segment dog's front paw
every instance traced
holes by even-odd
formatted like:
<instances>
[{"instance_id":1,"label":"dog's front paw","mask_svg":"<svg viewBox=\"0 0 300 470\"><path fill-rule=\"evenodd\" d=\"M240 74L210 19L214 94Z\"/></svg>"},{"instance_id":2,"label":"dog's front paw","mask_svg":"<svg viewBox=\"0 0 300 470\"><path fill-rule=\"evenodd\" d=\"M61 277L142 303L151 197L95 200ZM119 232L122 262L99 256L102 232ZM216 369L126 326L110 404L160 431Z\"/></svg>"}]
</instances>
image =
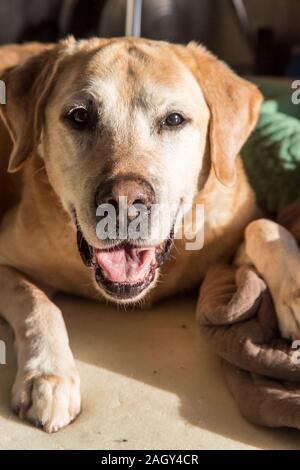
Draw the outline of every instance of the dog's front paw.
<instances>
[{"instance_id":1,"label":"dog's front paw","mask_svg":"<svg viewBox=\"0 0 300 470\"><path fill-rule=\"evenodd\" d=\"M43 374L27 376L23 374L19 374L14 385L12 393L12 405L13 409L21 418L25 418L31 421L37 426L49 433L55 432L72 422L80 412L80 379L76 370L67 374L61 375L49 375Z\"/></svg>"}]
</instances>

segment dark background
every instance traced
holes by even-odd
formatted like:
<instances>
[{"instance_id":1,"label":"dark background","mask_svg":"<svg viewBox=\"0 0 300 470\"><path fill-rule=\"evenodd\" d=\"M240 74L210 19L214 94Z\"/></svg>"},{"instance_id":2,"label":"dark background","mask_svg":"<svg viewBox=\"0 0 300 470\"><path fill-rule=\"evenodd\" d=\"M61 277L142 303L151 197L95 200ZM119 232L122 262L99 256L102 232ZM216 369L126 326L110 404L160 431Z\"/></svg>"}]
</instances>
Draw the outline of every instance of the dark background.
<instances>
[{"instance_id":1,"label":"dark background","mask_svg":"<svg viewBox=\"0 0 300 470\"><path fill-rule=\"evenodd\" d=\"M300 76L300 0L143 0L142 36L185 43L191 40L196 40L203 43L240 73L296 77ZM70 33L79 39L94 36L115 36L124 35L125 13L126 0L0 0L0 44L37 40L45 42L56 41Z\"/></svg>"}]
</instances>

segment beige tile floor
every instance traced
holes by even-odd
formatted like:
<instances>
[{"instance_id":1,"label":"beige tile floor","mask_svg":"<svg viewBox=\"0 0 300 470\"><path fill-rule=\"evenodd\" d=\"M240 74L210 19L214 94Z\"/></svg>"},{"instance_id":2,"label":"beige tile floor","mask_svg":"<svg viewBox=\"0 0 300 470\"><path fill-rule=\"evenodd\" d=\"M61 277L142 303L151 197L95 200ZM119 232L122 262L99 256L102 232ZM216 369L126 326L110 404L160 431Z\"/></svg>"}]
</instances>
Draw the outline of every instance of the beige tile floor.
<instances>
[{"instance_id":1,"label":"beige tile floor","mask_svg":"<svg viewBox=\"0 0 300 470\"><path fill-rule=\"evenodd\" d=\"M63 311L70 335L72 347L80 370L82 381L83 411L75 423L56 434L48 435L15 417L9 409L10 392L15 372L15 357L13 351L13 337L9 328L4 322L0 322L0 339L7 341L7 365L0 365L0 449L209 449L300 449L300 433L292 430L270 430L251 425L241 417L224 383L219 361L201 337L197 336L194 323L195 298L175 299L161 304L150 311L127 312L72 297L61 297L57 300Z\"/></svg>"}]
</instances>

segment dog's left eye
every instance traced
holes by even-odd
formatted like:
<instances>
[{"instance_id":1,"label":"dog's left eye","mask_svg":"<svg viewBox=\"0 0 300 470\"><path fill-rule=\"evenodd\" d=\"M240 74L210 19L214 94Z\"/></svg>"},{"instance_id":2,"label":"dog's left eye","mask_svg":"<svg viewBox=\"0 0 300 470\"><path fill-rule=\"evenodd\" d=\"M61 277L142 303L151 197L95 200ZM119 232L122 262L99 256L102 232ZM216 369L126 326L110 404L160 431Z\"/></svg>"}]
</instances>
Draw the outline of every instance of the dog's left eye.
<instances>
[{"instance_id":1,"label":"dog's left eye","mask_svg":"<svg viewBox=\"0 0 300 470\"><path fill-rule=\"evenodd\" d=\"M172 113L168 115L164 122L165 126L170 127L175 127L179 126L185 122L185 120L183 116L181 114L177 113Z\"/></svg>"},{"instance_id":2,"label":"dog's left eye","mask_svg":"<svg viewBox=\"0 0 300 470\"><path fill-rule=\"evenodd\" d=\"M90 119L89 113L87 109L83 107L73 108L70 112L69 111L66 117L70 121L72 125L77 128L82 129L88 126Z\"/></svg>"}]
</instances>

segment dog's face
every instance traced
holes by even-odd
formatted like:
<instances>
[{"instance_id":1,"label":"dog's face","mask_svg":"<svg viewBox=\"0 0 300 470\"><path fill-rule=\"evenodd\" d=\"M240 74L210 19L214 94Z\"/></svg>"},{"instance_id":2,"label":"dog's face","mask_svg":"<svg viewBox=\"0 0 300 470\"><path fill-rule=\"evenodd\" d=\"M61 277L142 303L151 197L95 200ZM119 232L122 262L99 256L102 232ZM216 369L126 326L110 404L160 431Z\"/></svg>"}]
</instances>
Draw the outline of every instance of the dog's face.
<instances>
[{"instance_id":1,"label":"dog's face","mask_svg":"<svg viewBox=\"0 0 300 470\"><path fill-rule=\"evenodd\" d=\"M85 251L86 262L96 268L96 276L100 287L105 289L106 294L124 300L134 300L142 295L154 284L158 266L165 259L170 246L176 214L182 203L191 203L197 191L197 184L205 148L209 112L199 85L191 72L166 45L160 45L136 41L135 45L123 40L107 44L86 58L81 56L64 69L48 103L41 149L51 183L68 211L75 213L80 232L80 248ZM106 239L96 234L96 224L100 221L96 214L97 207L102 204L110 204L118 210L122 203L119 197L126 197L125 205L135 212L139 205L145 206L143 217L146 223L151 217L152 204L168 205L170 216L167 222L165 217L157 218L158 230L156 237L148 231L133 240L129 229L125 240L117 233Z\"/></svg>"},{"instance_id":2,"label":"dog's face","mask_svg":"<svg viewBox=\"0 0 300 470\"><path fill-rule=\"evenodd\" d=\"M233 184L235 175L234 159L255 122L259 100L256 90L234 75L231 71L202 49L192 45L187 48L138 39L120 39L116 40L95 40L78 43L67 41L8 73L8 104L5 119L16 145L9 166L13 172L34 150L38 150L44 161L50 183L77 226L78 246L85 264L93 268L98 287L108 298L123 302L140 300L155 283L159 268L170 251L176 218L182 204L191 204L200 188L206 160L210 156L217 178L225 184ZM10 117L24 106L25 79L28 87L27 106L32 106L32 141L21 147L24 119ZM107 222L114 223L116 230L109 233L95 230ZM152 218L154 205L164 207L164 217ZM129 228L147 227L134 237ZM105 218L108 207L113 210L114 217ZM233 91L237 94L241 102L233 99ZM10 109L10 93L14 102ZM120 228L123 222L123 232L121 237Z\"/></svg>"}]
</instances>

